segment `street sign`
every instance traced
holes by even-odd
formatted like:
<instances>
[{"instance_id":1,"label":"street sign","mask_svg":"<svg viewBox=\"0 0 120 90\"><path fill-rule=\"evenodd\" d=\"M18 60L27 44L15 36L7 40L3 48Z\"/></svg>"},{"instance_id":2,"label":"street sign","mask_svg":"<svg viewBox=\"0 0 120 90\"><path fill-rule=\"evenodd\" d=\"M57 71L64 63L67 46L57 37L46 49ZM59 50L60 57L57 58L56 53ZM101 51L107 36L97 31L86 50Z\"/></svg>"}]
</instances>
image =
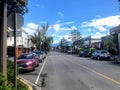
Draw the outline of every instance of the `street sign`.
<instances>
[{"instance_id":1,"label":"street sign","mask_svg":"<svg viewBox=\"0 0 120 90\"><path fill-rule=\"evenodd\" d=\"M24 20L23 16L19 13L16 13L16 29L20 29L23 25L24 24ZM14 14L13 13L9 15L8 18L8 24L7 22L8 26L9 27L11 27L9 28L14 29Z\"/></svg>"}]
</instances>

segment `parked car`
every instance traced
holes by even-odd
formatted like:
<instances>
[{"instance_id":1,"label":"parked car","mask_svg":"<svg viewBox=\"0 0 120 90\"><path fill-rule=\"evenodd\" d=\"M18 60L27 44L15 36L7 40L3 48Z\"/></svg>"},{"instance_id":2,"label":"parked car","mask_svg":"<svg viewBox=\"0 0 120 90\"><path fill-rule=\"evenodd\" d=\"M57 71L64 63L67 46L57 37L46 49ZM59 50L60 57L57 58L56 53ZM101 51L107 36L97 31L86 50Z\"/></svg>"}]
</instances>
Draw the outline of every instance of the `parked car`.
<instances>
[{"instance_id":1,"label":"parked car","mask_svg":"<svg viewBox=\"0 0 120 90\"><path fill-rule=\"evenodd\" d=\"M69 50L66 52L71 53L72 53L72 50Z\"/></svg>"},{"instance_id":2,"label":"parked car","mask_svg":"<svg viewBox=\"0 0 120 90\"><path fill-rule=\"evenodd\" d=\"M84 50L79 53L80 57L90 57L91 56L91 52L88 50Z\"/></svg>"},{"instance_id":3,"label":"parked car","mask_svg":"<svg viewBox=\"0 0 120 90\"><path fill-rule=\"evenodd\" d=\"M105 59L109 60L110 58L110 53L106 50L97 50L93 52L91 56L92 59L97 59L98 60Z\"/></svg>"},{"instance_id":4,"label":"parked car","mask_svg":"<svg viewBox=\"0 0 120 90\"><path fill-rule=\"evenodd\" d=\"M44 51L40 51L43 56L43 61L46 57L46 53Z\"/></svg>"},{"instance_id":5,"label":"parked car","mask_svg":"<svg viewBox=\"0 0 120 90\"><path fill-rule=\"evenodd\" d=\"M36 65L35 60L32 55L27 54L24 54L20 55L17 59L17 64L20 71L22 70L23 71L29 71L34 70Z\"/></svg>"},{"instance_id":6,"label":"parked car","mask_svg":"<svg viewBox=\"0 0 120 90\"><path fill-rule=\"evenodd\" d=\"M29 53L29 56L30 54L35 61L37 67L38 65L39 67L39 56L35 53Z\"/></svg>"},{"instance_id":7,"label":"parked car","mask_svg":"<svg viewBox=\"0 0 120 90\"><path fill-rule=\"evenodd\" d=\"M43 62L43 54L39 51L35 51L32 53L36 53L39 57L39 62Z\"/></svg>"},{"instance_id":8,"label":"parked car","mask_svg":"<svg viewBox=\"0 0 120 90\"><path fill-rule=\"evenodd\" d=\"M110 57L110 60L117 64L118 63L120 63L120 55L114 55Z\"/></svg>"}]
</instances>

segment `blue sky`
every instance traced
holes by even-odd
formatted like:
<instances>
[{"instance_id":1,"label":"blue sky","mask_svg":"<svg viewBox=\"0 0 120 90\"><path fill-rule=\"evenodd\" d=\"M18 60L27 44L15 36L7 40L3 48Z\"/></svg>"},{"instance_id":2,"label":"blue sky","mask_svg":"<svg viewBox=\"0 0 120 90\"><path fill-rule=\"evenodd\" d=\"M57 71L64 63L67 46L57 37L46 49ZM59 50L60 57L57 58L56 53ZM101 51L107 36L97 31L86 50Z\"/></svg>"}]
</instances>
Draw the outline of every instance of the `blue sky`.
<instances>
[{"instance_id":1,"label":"blue sky","mask_svg":"<svg viewBox=\"0 0 120 90\"><path fill-rule=\"evenodd\" d=\"M120 17L119 2L118 4L117 0L28 0L28 6L29 12L24 15L24 24L23 28L30 34L36 33L35 32L37 27L43 25L47 23L49 24L49 28L47 32L47 35L55 37L54 38L54 43L58 43L59 42L61 38L65 37L66 39L70 41L70 39L68 39L70 35L70 31L77 28L81 33L83 38L91 35L93 37L98 38L105 35L109 34L109 30L113 27L118 26L120 22L119 17Z\"/></svg>"}]
</instances>

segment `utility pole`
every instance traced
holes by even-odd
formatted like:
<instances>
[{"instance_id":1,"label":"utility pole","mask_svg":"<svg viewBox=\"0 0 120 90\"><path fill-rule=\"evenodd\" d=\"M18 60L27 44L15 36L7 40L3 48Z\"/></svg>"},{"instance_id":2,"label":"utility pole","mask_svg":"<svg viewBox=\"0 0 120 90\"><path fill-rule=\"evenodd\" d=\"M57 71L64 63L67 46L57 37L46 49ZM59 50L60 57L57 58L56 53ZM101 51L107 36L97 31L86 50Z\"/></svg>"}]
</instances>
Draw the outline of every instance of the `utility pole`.
<instances>
[{"instance_id":1,"label":"utility pole","mask_svg":"<svg viewBox=\"0 0 120 90\"><path fill-rule=\"evenodd\" d=\"M17 69L16 56L16 24L17 20L16 16L16 12L15 11L13 17L14 15L14 21L13 19L14 23L14 86L17 90Z\"/></svg>"},{"instance_id":2,"label":"utility pole","mask_svg":"<svg viewBox=\"0 0 120 90\"><path fill-rule=\"evenodd\" d=\"M2 0L1 3L1 8L2 6L1 11L0 15L1 14L0 22L1 26L0 27L0 72L2 72L7 78L7 0Z\"/></svg>"}]
</instances>

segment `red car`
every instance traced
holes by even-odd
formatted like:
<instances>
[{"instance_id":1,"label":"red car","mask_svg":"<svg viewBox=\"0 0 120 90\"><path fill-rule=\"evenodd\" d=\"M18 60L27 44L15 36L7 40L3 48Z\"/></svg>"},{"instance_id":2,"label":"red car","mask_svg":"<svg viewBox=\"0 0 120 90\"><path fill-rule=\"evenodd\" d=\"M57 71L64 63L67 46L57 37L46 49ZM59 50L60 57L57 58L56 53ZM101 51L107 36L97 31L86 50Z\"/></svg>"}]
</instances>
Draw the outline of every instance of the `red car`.
<instances>
[{"instance_id":1,"label":"red car","mask_svg":"<svg viewBox=\"0 0 120 90\"><path fill-rule=\"evenodd\" d=\"M17 64L19 68L20 71L30 71L35 69L37 63L36 62L35 58L33 54L24 54L20 55L17 59Z\"/></svg>"},{"instance_id":2,"label":"red car","mask_svg":"<svg viewBox=\"0 0 120 90\"><path fill-rule=\"evenodd\" d=\"M39 56L35 53L31 53L28 55L31 55L35 61L37 67L38 65L39 67Z\"/></svg>"}]
</instances>

